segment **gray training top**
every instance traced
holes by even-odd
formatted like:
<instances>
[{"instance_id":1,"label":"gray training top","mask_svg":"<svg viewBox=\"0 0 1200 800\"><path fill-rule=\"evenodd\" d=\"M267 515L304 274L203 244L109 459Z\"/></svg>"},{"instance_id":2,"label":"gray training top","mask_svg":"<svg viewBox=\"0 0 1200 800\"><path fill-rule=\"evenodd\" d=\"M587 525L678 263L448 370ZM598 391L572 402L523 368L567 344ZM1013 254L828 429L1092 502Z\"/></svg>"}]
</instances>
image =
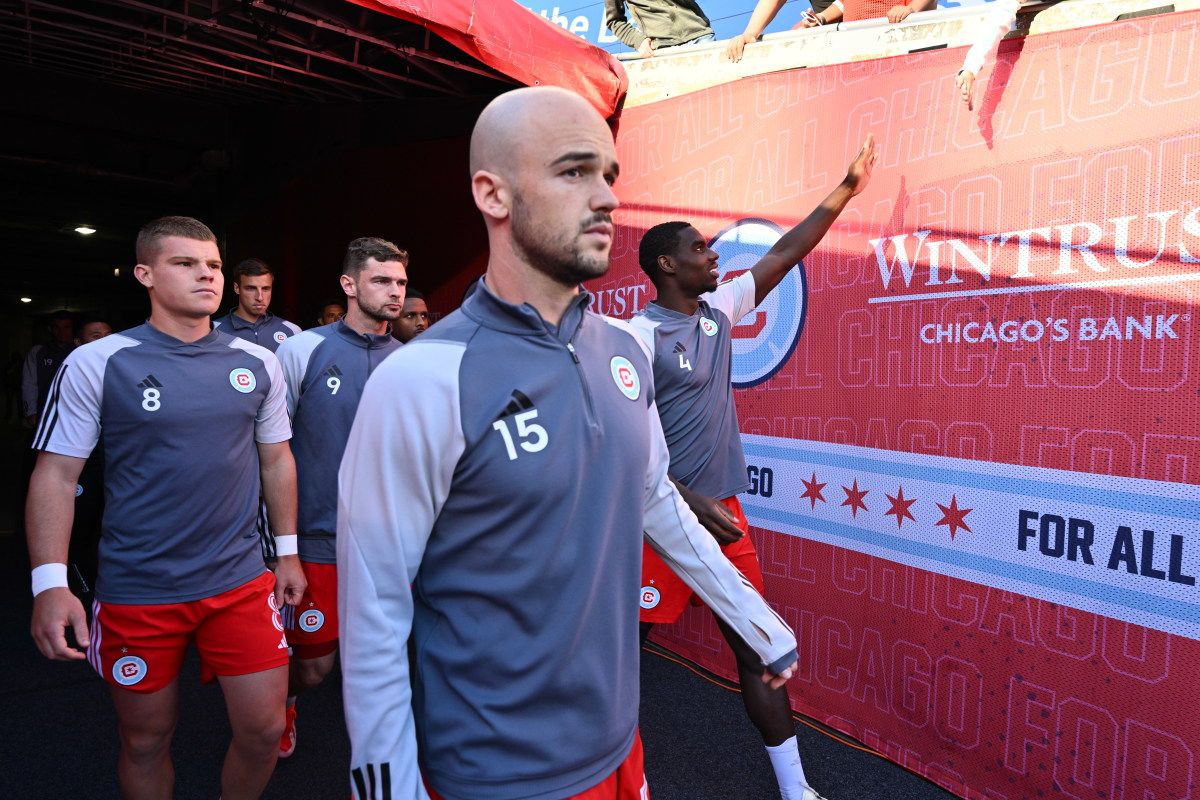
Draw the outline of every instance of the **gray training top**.
<instances>
[{"instance_id":1,"label":"gray training top","mask_svg":"<svg viewBox=\"0 0 1200 800\"><path fill-rule=\"evenodd\" d=\"M225 315L213 320L214 326L226 333L249 342L257 344L273 352L287 339L302 332L300 327L291 322L282 319L268 312L254 322L249 322L237 315L236 308Z\"/></svg>"},{"instance_id":2,"label":"gray training top","mask_svg":"<svg viewBox=\"0 0 1200 800\"><path fill-rule=\"evenodd\" d=\"M638 710L638 594L643 534L669 565L778 672L795 658L795 640L789 629L724 557L666 477L667 463L647 352L625 323L589 313L586 292L573 301L557 327L546 323L533 307L503 302L481 282L458 310L388 358L370 377L353 427L340 470L337 546L345 708L352 749L352 774L359 798L422 798L421 772L446 800L541 800L575 795L602 781L628 756L636 730Z\"/></svg>"},{"instance_id":3,"label":"gray training top","mask_svg":"<svg viewBox=\"0 0 1200 800\"><path fill-rule=\"evenodd\" d=\"M260 474L256 443L279 443L291 437L283 376L275 356L267 350L215 330L196 342L185 343L145 324L76 348L67 358L54 381L33 445L37 450L86 459L102 437L105 454L105 498L96 597L103 602L135 604L177 603L213 596L248 582L265 571L256 528Z\"/></svg>"},{"instance_id":4,"label":"gray training top","mask_svg":"<svg viewBox=\"0 0 1200 800\"><path fill-rule=\"evenodd\" d=\"M732 326L755 307L755 281L750 272L719 285L715 291L701 296L697 312L688 316L651 303L629 322L653 354L653 368L658 408L670 454L670 475L686 487L705 496L723 499L744 491L749 485L731 384Z\"/></svg>"},{"instance_id":5,"label":"gray training top","mask_svg":"<svg viewBox=\"0 0 1200 800\"><path fill-rule=\"evenodd\" d=\"M401 345L391 334L359 334L340 319L332 324L309 330L285 341L276 352L288 385L287 400L293 423L292 451L296 460L299 498L298 519L300 559L308 562L332 564L336 562L334 539L337 519L337 472L367 378L378 365Z\"/></svg>"}]
</instances>

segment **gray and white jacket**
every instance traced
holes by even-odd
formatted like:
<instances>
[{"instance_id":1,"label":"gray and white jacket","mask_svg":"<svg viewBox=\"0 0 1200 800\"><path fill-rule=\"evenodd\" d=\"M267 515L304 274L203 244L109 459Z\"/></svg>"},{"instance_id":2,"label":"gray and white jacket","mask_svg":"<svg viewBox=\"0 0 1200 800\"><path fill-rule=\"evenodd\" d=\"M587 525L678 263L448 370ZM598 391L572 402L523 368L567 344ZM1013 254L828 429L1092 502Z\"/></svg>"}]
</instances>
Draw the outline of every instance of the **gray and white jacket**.
<instances>
[{"instance_id":1,"label":"gray and white jacket","mask_svg":"<svg viewBox=\"0 0 1200 800\"><path fill-rule=\"evenodd\" d=\"M345 705L352 750L352 782L357 798L426 798L420 772L446 800L546 800L574 795L604 780L629 754L638 720L638 598L642 535L721 618L727 621L774 671L794 661L797 642L788 627L726 559L667 479L668 454L654 400L651 366L645 347L625 323L589 313L586 292L573 302L556 328L528 305L514 306L499 299L481 282L460 309L379 365L368 382L349 440L340 470L337 546Z\"/></svg>"}]
</instances>

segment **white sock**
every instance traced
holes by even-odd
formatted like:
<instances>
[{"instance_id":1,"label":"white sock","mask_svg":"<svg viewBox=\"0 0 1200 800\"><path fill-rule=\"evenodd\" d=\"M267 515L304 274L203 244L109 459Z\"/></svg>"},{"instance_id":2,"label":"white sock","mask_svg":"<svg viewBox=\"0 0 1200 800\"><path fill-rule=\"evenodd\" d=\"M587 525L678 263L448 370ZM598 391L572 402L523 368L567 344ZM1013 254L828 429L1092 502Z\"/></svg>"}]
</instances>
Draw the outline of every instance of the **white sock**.
<instances>
[{"instance_id":1,"label":"white sock","mask_svg":"<svg viewBox=\"0 0 1200 800\"><path fill-rule=\"evenodd\" d=\"M775 746L766 746L766 750L774 770L783 800L802 800L804 791L808 786L803 770L796 737L794 736Z\"/></svg>"}]
</instances>

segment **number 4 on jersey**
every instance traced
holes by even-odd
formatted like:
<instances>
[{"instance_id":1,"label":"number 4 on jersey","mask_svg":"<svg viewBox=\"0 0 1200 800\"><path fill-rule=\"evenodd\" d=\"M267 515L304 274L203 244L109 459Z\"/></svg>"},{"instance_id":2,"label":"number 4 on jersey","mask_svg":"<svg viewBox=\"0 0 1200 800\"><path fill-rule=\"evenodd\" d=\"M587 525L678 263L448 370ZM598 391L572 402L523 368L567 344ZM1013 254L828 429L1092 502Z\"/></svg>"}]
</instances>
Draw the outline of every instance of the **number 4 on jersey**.
<instances>
[{"instance_id":1,"label":"number 4 on jersey","mask_svg":"<svg viewBox=\"0 0 1200 800\"><path fill-rule=\"evenodd\" d=\"M520 446L522 450L532 453L542 451L548 445L548 435L545 428L539 424L529 421L536 418L538 414L536 408L517 414L513 417ZM516 460L519 455L514 444L514 440L507 423L507 419L498 419L493 424L493 428L499 432L504 442L509 460Z\"/></svg>"}]
</instances>

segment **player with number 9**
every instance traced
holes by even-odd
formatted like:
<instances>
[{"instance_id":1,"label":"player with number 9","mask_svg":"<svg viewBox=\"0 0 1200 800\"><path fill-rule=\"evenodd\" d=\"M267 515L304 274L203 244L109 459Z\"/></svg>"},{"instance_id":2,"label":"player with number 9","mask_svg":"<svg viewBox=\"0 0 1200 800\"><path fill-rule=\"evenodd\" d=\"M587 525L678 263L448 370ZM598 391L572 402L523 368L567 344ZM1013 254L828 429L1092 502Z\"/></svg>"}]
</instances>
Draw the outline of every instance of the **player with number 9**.
<instances>
[{"instance_id":1,"label":"player with number 9","mask_svg":"<svg viewBox=\"0 0 1200 800\"><path fill-rule=\"evenodd\" d=\"M299 554L309 587L294 613L288 613L285 622L293 654L285 727L279 746L280 757L291 757L297 743L296 696L318 686L332 668L338 643L337 576L334 542L336 527L337 471L367 378L401 343L392 337L392 325L401 315L407 282L408 254L387 240L369 237L353 240L347 249L340 281L346 296L347 314L331 324L311 329L283 342L277 351L288 385L288 405L294 423L294 449L299 479Z\"/></svg>"}]
</instances>

